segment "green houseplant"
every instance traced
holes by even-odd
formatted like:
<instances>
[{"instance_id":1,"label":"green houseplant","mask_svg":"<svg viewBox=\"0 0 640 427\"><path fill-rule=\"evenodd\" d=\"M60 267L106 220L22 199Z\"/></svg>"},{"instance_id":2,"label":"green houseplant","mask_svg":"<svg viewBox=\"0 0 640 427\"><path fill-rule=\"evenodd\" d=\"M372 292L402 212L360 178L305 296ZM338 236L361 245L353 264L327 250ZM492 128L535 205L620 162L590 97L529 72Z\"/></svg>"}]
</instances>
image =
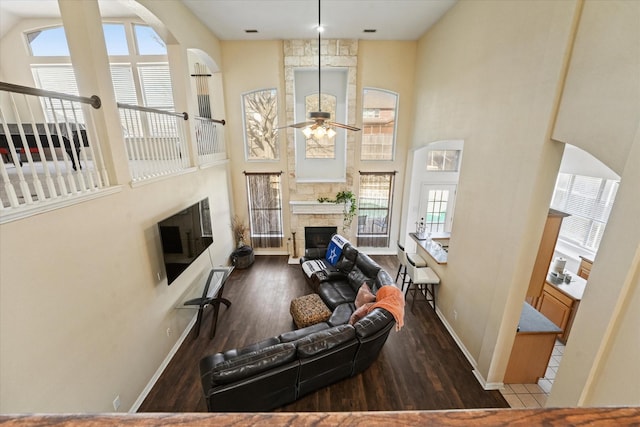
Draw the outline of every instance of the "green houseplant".
<instances>
[{"instance_id":1,"label":"green houseplant","mask_svg":"<svg viewBox=\"0 0 640 427\"><path fill-rule=\"evenodd\" d=\"M355 196L352 191L347 190L345 191L341 191L336 194L335 199L330 199L323 197L318 198L319 203L326 202L340 204L344 204L343 217L343 230L347 230L351 225L352 221L356 214L357 210L357 201Z\"/></svg>"}]
</instances>

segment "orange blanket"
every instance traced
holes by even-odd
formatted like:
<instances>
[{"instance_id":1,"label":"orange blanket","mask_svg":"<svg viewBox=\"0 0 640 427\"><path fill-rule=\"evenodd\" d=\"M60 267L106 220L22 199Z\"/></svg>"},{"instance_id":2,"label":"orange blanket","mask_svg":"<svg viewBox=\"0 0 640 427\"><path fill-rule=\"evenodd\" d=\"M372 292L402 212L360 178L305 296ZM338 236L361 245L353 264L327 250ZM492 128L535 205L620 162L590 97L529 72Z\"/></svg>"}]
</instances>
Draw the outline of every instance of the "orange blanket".
<instances>
[{"instance_id":1,"label":"orange blanket","mask_svg":"<svg viewBox=\"0 0 640 427\"><path fill-rule=\"evenodd\" d=\"M404 321L404 311L405 301L403 292L395 286L391 285L385 285L379 289L376 295L376 302L369 307L367 314L371 312L374 309L379 307L387 310L393 315L396 322L396 331L399 331L403 327Z\"/></svg>"}]
</instances>

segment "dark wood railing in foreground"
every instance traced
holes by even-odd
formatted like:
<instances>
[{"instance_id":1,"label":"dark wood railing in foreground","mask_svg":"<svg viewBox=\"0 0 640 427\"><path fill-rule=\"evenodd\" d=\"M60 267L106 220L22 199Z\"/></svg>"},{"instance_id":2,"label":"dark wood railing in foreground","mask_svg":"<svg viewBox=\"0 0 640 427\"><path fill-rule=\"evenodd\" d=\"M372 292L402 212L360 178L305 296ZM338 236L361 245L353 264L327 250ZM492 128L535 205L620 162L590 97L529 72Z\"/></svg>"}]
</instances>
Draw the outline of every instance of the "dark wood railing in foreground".
<instances>
[{"instance_id":1,"label":"dark wood railing in foreground","mask_svg":"<svg viewBox=\"0 0 640 427\"><path fill-rule=\"evenodd\" d=\"M0 426L90 426L94 427L111 426L200 426L204 425L227 426L335 426L339 425L358 426L456 426L464 427L507 426L575 426L579 425L598 426L640 426L640 407L627 408L568 408L546 409L508 409L424 411L328 413L242 413L238 414L214 413L97 414L15 415L0 415Z\"/></svg>"}]
</instances>

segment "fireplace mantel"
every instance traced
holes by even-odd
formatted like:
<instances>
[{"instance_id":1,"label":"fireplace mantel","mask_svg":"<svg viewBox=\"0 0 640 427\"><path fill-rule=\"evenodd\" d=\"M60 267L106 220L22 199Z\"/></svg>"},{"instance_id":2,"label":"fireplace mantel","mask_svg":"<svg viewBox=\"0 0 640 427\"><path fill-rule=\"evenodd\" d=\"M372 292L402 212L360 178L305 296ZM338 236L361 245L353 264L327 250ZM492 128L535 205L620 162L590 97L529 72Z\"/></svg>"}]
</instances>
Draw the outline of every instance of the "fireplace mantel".
<instances>
[{"instance_id":1,"label":"fireplace mantel","mask_svg":"<svg viewBox=\"0 0 640 427\"><path fill-rule=\"evenodd\" d=\"M331 214L342 215L344 211L344 204L339 204L328 202L321 203L316 201L290 201L290 203L292 214L297 214L312 215L316 214L321 215Z\"/></svg>"}]
</instances>

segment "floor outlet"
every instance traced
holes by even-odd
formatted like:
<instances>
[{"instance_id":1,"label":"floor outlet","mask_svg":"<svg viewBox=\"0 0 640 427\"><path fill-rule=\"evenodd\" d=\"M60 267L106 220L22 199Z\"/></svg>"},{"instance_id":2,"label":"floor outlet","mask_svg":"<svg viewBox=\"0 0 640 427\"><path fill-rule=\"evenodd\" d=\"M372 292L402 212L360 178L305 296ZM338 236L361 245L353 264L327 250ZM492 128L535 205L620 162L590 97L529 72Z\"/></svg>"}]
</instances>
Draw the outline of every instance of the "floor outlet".
<instances>
[{"instance_id":1,"label":"floor outlet","mask_svg":"<svg viewBox=\"0 0 640 427\"><path fill-rule=\"evenodd\" d=\"M120 398L119 394L113 401L113 407L115 411L118 411L121 404Z\"/></svg>"}]
</instances>

